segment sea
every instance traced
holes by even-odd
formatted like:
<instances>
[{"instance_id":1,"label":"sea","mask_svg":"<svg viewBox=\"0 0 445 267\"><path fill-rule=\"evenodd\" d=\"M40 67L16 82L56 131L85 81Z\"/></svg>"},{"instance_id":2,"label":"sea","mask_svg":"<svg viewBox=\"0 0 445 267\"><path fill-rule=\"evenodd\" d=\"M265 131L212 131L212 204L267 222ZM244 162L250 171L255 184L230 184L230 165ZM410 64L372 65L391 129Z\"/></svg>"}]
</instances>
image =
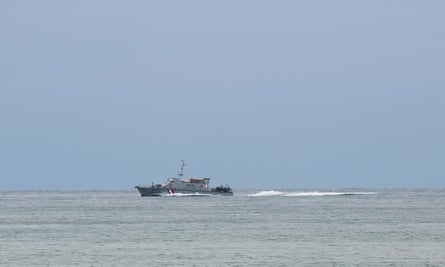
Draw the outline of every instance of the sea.
<instances>
[{"instance_id":1,"label":"sea","mask_svg":"<svg viewBox=\"0 0 445 267\"><path fill-rule=\"evenodd\" d=\"M34 191L0 192L0 266L445 266L445 190L413 190L401 189L369 190L363 189L311 190L254 190L236 191L234 196L210 196L184 195L161 197L140 197L136 190L124 191Z\"/></svg>"}]
</instances>

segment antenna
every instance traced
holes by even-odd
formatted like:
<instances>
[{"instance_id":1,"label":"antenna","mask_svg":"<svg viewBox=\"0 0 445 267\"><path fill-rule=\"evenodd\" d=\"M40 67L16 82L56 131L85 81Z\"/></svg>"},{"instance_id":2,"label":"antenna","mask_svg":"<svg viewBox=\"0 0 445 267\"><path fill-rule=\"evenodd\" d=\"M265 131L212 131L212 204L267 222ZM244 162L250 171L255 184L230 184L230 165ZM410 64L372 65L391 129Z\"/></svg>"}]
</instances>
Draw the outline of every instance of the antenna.
<instances>
[{"instance_id":1,"label":"antenna","mask_svg":"<svg viewBox=\"0 0 445 267\"><path fill-rule=\"evenodd\" d=\"M178 170L178 174L179 178L182 178L184 175L184 166L186 166L185 161L183 160L181 160L181 167L179 171Z\"/></svg>"}]
</instances>

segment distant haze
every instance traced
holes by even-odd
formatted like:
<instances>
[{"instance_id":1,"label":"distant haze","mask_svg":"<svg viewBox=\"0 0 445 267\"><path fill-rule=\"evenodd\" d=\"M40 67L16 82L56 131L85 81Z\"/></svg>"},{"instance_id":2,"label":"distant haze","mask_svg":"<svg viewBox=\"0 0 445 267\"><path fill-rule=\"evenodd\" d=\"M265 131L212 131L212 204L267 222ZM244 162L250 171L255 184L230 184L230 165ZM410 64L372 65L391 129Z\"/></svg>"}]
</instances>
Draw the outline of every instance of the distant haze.
<instances>
[{"instance_id":1,"label":"distant haze","mask_svg":"<svg viewBox=\"0 0 445 267\"><path fill-rule=\"evenodd\" d=\"M439 1L155 1L44 1L1 1L0 6L0 190L85 190L133 189L135 184L150 184L175 175L182 158L186 161L185 175L212 177L211 184L229 184L235 189L390 187L432 188L445 186L445 1Z\"/></svg>"}]
</instances>

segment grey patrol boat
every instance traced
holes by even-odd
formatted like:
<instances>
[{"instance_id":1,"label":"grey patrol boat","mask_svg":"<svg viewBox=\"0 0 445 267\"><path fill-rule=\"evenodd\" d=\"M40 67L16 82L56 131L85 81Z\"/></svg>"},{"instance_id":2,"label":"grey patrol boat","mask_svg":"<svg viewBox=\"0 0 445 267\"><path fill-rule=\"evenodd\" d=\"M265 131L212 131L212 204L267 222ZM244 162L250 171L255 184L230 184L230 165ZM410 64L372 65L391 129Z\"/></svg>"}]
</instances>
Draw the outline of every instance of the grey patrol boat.
<instances>
[{"instance_id":1,"label":"grey patrol boat","mask_svg":"<svg viewBox=\"0 0 445 267\"><path fill-rule=\"evenodd\" d=\"M184 196L201 196L212 195L233 196L233 191L229 185L222 185L214 188L210 188L209 184L210 178L195 178L183 179L185 162L182 159L181 163L181 167L177 174L178 174L178 177L174 177L168 178L166 182L162 184L155 184L142 186L142 185L134 187L138 190L142 197L151 196L153 197L169 195Z\"/></svg>"}]
</instances>

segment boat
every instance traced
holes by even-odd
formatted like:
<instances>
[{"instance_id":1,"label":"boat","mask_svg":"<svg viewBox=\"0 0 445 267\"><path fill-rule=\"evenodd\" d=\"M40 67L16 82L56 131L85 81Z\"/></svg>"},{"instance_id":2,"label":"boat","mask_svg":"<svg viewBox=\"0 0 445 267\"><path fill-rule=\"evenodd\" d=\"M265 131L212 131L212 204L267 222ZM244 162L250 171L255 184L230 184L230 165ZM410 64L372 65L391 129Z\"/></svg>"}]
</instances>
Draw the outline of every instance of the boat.
<instances>
[{"instance_id":1,"label":"boat","mask_svg":"<svg viewBox=\"0 0 445 267\"><path fill-rule=\"evenodd\" d=\"M192 178L184 179L184 168L186 165L182 159L180 169L177 174L179 176L168 178L163 184L139 185L134 187L139 191L141 197L177 196L209 196L214 195L229 196L233 196L233 191L229 185L222 185L212 188L209 186L210 178Z\"/></svg>"}]
</instances>

